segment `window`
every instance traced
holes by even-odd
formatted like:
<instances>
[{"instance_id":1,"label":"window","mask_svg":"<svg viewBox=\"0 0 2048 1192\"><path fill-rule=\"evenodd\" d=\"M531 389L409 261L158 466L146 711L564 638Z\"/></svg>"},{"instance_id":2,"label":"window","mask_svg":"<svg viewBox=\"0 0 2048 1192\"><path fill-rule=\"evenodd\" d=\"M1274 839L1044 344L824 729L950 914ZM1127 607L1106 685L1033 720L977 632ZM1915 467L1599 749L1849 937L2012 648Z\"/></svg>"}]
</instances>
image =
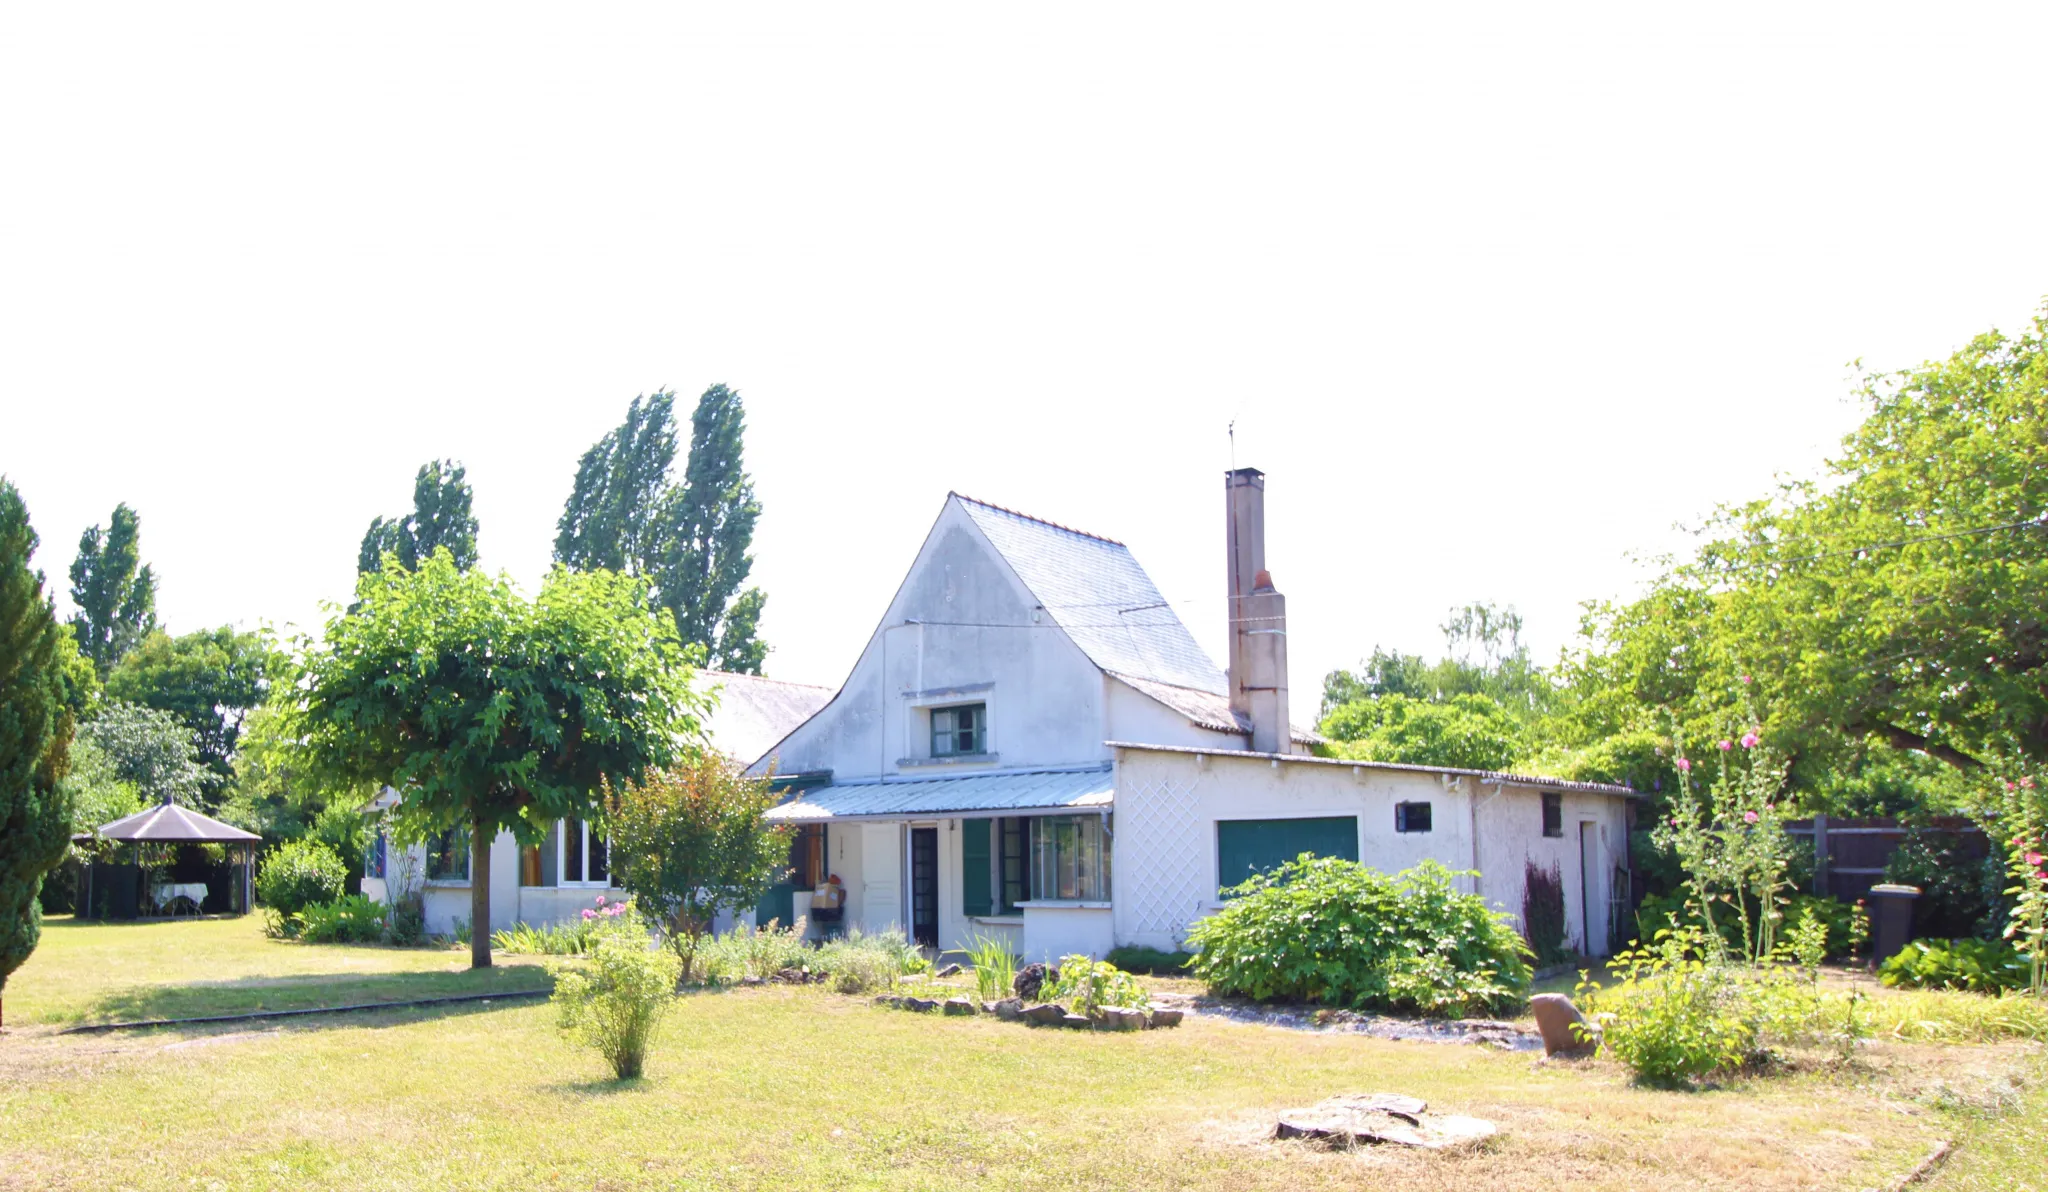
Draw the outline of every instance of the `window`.
<instances>
[{"instance_id":1,"label":"window","mask_svg":"<svg viewBox=\"0 0 2048 1192\"><path fill-rule=\"evenodd\" d=\"M1019 902L1027 900L1028 878L1027 862L1028 822L1025 818L1009 818L966 820L961 823L962 839L963 913L969 916L1017 915Z\"/></svg>"},{"instance_id":2,"label":"window","mask_svg":"<svg viewBox=\"0 0 2048 1192\"><path fill-rule=\"evenodd\" d=\"M364 863L364 877L374 879L386 878L388 849L388 838L383 829L379 827L373 830L373 835L366 848Z\"/></svg>"},{"instance_id":3,"label":"window","mask_svg":"<svg viewBox=\"0 0 2048 1192\"><path fill-rule=\"evenodd\" d=\"M795 889L811 890L822 884L827 876L824 863L824 826L819 824L800 825L791 841L788 858L789 870L785 881Z\"/></svg>"},{"instance_id":4,"label":"window","mask_svg":"<svg viewBox=\"0 0 2048 1192\"><path fill-rule=\"evenodd\" d=\"M1419 832L1424 833L1431 831L1431 804L1427 802L1402 802L1396 804L1396 832L1401 833Z\"/></svg>"},{"instance_id":5,"label":"window","mask_svg":"<svg viewBox=\"0 0 2048 1192\"><path fill-rule=\"evenodd\" d=\"M600 830L584 821L567 819L560 822L559 836L562 857L559 886L609 887L609 879L607 843Z\"/></svg>"},{"instance_id":6,"label":"window","mask_svg":"<svg viewBox=\"0 0 2048 1192\"><path fill-rule=\"evenodd\" d=\"M1359 823L1355 816L1284 819L1217 821L1218 886L1222 889L1233 887L1260 873L1292 861L1303 853L1354 861L1359 860Z\"/></svg>"},{"instance_id":7,"label":"window","mask_svg":"<svg viewBox=\"0 0 2048 1192\"><path fill-rule=\"evenodd\" d=\"M1561 794L1553 792L1543 792L1541 796L1542 835L1546 837L1561 838L1563 834L1562 821L1562 803Z\"/></svg>"},{"instance_id":8,"label":"window","mask_svg":"<svg viewBox=\"0 0 2048 1192\"><path fill-rule=\"evenodd\" d=\"M986 726L985 703L933 709L930 714L931 732L931 756L936 758L986 753Z\"/></svg>"},{"instance_id":9,"label":"window","mask_svg":"<svg viewBox=\"0 0 2048 1192\"><path fill-rule=\"evenodd\" d=\"M469 880L470 844L470 831L463 827L455 827L438 833L428 839L425 878L430 881L465 881Z\"/></svg>"},{"instance_id":10,"label":"window","mask_svg":"<svg viewBox=\"0 0 2048 1192\"><path fill-rule=\"evenodd\" d=\"M1032 899L1058 901L1107 901L1110 896L1109 855L1102 816L1046 816L1030 818L1030 870Z\"/></svg>"}]
</instances>

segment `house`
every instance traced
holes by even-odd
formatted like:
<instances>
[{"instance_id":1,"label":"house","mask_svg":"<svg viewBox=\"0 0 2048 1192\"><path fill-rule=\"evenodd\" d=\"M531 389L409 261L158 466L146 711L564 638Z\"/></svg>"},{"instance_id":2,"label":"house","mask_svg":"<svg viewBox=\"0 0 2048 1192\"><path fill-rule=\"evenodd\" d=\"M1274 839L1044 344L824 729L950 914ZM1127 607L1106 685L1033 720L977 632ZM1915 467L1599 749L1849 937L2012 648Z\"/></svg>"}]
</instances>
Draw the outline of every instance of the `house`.
<instances>
[{"instance_id":1,"label":"house","mask_svg":"<svg viewBox=\"0 0 2048 1192\"><path fill-rule=\"evenodd\" d=\"M1332 760L1311 755L1314 735L1287 722L1286 606L1264 562L1264 475L1252 468L1226 474L1226 571L1231 619L1227 670L1207 657L1124 543L951 493L846 681L828 702L753 763L754 774L776 773L791 791L770 818L797 827L790 916L806 912L810 888L836 875L844 889L843 923L871 930L902 929L930 948L960 949L977 936L1003 939L1029 961L1123 946L1180 947L1191 924L1221 906L1221 890L1304 851L1355 859L1390 872L1430 859L1479 874L1475 889L1500 910L1520 914L1527 866L1562 871L1571 937L1592 955L1608 952L1613 906L1627 888L1628 788L1468 770Z\"/></svg>"},{"instance_id":2,"label":"house","mask_svg":"<svg viewBox=\"0 0 2048 1192\"><path fill-rule=\"evenodd\" d=\"M521 847L509 832L500 833L490 849L491 929L499 931L519 922L541 927L576 918L599 897L615 897L602 830L578 820L559 820L541 845ZM692 681L696 690L717 699L703 726L712 748L743 761L755 758L825 705L832 695L831 689L725 672L699 671ZM385 901L394 882L417 887L422 891L428 932L447 934L470 917L468 833L459 829L395 855L381 832L367 861L363 891L375 901ZM396 804L399 794L387 787L372 807L380 810Z\"/></svg>"}]
</instances>

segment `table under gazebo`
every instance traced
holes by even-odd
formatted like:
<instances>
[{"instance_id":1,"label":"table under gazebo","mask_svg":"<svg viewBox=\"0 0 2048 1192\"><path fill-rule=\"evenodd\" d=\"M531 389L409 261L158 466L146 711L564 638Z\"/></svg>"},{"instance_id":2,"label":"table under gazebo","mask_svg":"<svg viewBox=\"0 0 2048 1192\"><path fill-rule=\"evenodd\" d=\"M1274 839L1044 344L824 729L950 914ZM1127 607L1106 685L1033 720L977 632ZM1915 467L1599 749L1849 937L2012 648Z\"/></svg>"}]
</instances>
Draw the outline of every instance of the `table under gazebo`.
<instances>
[{"instance_id":1,"label":"table under gazebo","mask_svg":"<svg viewBox=\"0 0 2048 1192\"><path fill-rule=\"evenodd\" d=\"M209 900L231 913L247 913L253 903L253 858L260 836L172 803L164 803L108 823L86 838L131 846L131 856L154 852L173 858L161 865L144 865L134 861L95 860L83 868L81 909L85 917L101 919L131 919L145 913L169 913L185 902L196 912L205 912ZM221 845L232 860L225 865L191 858L191 851L180 846ZM168 880L148 880L158 870L168 871Z\"/></svg>"}]
</instances>

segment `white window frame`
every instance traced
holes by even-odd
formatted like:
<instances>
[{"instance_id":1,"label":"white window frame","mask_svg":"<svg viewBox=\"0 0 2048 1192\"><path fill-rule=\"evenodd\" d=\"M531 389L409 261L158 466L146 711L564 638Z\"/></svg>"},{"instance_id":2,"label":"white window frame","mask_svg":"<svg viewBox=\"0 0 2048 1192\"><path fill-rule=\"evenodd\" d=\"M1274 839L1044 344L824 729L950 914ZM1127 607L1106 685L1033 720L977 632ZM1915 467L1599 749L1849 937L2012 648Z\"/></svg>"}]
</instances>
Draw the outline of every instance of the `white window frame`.
<instances>
[{"instance_id":1,"label":"white window frame","mask_svg":"<svg viewBox=\"0 0 2048 1192\"><path fill-rule=\"evenodd\" d=\"M571 881L564 878L568 871L567 860L569 843L566 826L571 820L557 820L556 843L557 848L555 888L604 890L612 888L609 844L607 840L607 872L603 881L588 880L589 864L588 846L593 826L588 820L572 821L579 823L581 827L577 844L583 852L583 864L580 869L586 876L583 880Z\"/></svg>"}]
</instances>

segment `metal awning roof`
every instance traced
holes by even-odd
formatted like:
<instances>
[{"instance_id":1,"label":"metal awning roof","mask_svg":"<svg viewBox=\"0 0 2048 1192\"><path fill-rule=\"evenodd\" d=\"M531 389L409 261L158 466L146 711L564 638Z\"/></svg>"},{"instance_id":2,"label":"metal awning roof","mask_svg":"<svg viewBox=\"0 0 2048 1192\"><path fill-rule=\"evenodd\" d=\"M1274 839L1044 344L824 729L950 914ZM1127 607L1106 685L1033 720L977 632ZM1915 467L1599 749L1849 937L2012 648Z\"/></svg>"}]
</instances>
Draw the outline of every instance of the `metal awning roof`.
<instances>
[{"instance_id":1,"label":"metal awning roof","mask_svg":"<svg viewBox=\"0 0 2048 1192\"><path fill-rule=\"evenodd\" d=\"M940 815L972 817L1059 812L1106 812L1113 803L1114 784L1111 770L1106 767L1081 770L1052 770L839 783L797 791L791 800L771 810L766 818L776 823L817 823L859 819L898 819Z\"/></svg>"},{"instance_id":2,"label":"metal awning roof","mask_svg":"<svg viewBox=\"0 0 2048 1192\"><path fill-rule=\"evenodd\" d=\"M104 825L98 829L98 835L109 840L142 842L219 843L257 842L260 836L174 804L164 803L135 813Z\"/></svg>"}]
</instances>

